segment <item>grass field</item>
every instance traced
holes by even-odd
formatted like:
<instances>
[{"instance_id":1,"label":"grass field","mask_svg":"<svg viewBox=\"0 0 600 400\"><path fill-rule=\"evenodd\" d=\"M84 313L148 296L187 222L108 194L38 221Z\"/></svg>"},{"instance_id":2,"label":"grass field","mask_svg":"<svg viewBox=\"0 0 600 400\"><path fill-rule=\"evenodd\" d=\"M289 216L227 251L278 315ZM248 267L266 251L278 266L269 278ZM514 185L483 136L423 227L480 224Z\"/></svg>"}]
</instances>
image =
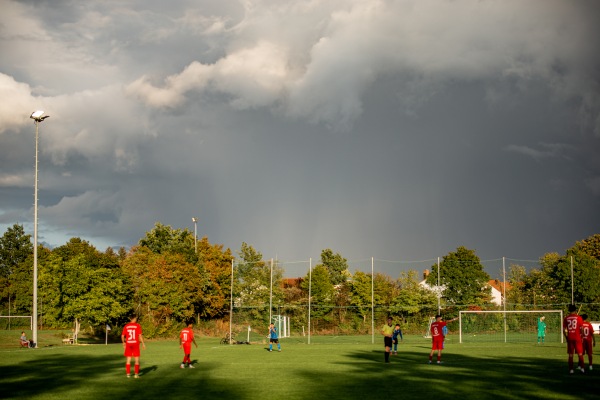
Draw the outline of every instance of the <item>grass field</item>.
<instances>
[{"instance_id":1,"label":"grass field","mask_svg":"<svg viewBox=\"0 0 600 400\"><path fill-rule=\"evenodd\" d=\"M449 336L441 365L427 365L430 341L419 336L408 336L399 346L399 352L388 365L383 362L383 340L379 336L372 345L370 336L313 337L309 346L304 337L281 339L283 352L267 352L267 344L235 345L220 345L216 338L198 338L198 348L193 348L194 369L179 369L182 353L176 341L150 341L142 352L140 379L126 378L121 344L61 345L61 333L44 331L39 334L40 342L47 344L37 349L18 349L18 331L0 331L0 399L163 399L186 398L217 399L418 399L600 399L600 364L597 370L569 375L567 369L566 345L554 343L544 345L491 343L459 344L457 336Z\"/></svg>"}]
</instances>

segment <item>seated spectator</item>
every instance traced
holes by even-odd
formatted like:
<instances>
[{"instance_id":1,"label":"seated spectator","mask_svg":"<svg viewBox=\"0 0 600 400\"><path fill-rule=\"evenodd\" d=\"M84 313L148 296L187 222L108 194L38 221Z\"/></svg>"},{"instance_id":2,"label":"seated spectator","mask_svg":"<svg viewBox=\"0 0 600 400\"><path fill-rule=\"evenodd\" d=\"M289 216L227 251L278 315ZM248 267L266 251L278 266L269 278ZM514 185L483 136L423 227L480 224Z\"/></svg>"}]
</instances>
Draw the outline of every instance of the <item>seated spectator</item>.
<instances>
[{"instance_id":1,"label":"seated spectator","mask_svg":"<svg viewBox=\"0 0 600 400\"><path fill-rule=\"evenodd\" d=\"M22 332L20 339L20 343L21 347L29 347L30 345L30 343L26 336L25 332Z\"/></svg>"}]
</instances>

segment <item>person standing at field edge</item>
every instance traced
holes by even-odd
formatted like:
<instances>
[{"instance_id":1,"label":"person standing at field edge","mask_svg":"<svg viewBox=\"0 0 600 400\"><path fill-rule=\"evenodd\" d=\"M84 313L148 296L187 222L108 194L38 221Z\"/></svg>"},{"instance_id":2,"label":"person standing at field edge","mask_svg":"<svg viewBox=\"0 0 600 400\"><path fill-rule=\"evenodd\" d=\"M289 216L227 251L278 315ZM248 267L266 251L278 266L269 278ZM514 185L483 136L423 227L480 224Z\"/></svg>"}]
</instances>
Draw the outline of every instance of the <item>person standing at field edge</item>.
<instances>
[{"instance_id":1,"label":"person standing at field edge","mask_svg":"<svg viewBox=\"0 0 600 400\"><path fill-rule=\"evenodd\" d=\"M439 313L435 318L437 319L432 323L430 330L432 338L432 348L429 357L428 363L431 364L434 352L437 350L437 364L441 364L441 356L444 345L445 334L444 334L446 327L446 322L442 321L442 317Z\"/></svg>"},{"instance_id":2,"label":"person standing at field edge","mask_svg":"<svg viewBox=\"0 0 600 400\"><path fill-rule=\"evenodd\" d=\"M401 324L396 324L394 328L394 330L392 334L393 350L392 354L397 355L398 339L399 337L401 342L403 339L402 331L400 325Z\"/></svg>"},{"instance_id":3,"label":"person standing at field edge","mask_svg":"<svg viewBox=\"0 0 600 400\"><path fill-rule=\"evenodd\" d=\"M582 343L581 330L583 323L583 318L576 313L576 305L572 304L567 308L570 314L564 318L563 325L563 332L567 342L568 363L570 374L575 373L573 368L574 364L573 360L574 356L574 352L577 352L579 361L578 368L584 374L583 344Z\"/></svg>"},{"instance_id":4,"label":"person standing at field edge","mask_svg":"<svg viewBox=\"0 0 600 400\"><path fill-rule=\"evenodd\" d=\"M179 339L180 343L180 347L184 352L184 357L182 362L179 368L185 368L187 363L188 368L195 368L192 364L191 355L191 348L192 342L196 348L198 347L194 337L193 324L190 320L187 324L187 327L181 330Z\"/></svg>"},{"instance_id":5,"label":"person standing at field edge","mask_svg":"<svg viewBox=\"0 0 600 400\"><path fill-rule=\"evenodd\" d=\"M277 330L273 323L271 323L269 327L269 352L271 352L272 351L273 343L277 344L278 351L281 352L281 346L278 340L278 335Z\"/></svg>"},{"instance_id":6,"label":"person standing at field edge","mask_svg":"<svg viewBox=\"0 0 600 400\"><path fill-rule=\"evenodd\" d=\"M588 368L590 371L593 370L593 351L592 347L595 347L595 342L594 331L593 327L591 323L587 321L588 315L583 313L582 318L583 322L581 332L582 334L583 356L588 355L588 362L589 366Z\"/></svg>"},{"instance_id":7,"label":"person standing at field edge","mask_svg":"<svg viewBox=\"0 0 600 400\"><path fill-rule=\"evenodd\" d=\"M546 328L545 317L543 316L538 319L537 334L537 341L538 345L540 342L540 340L543 345L545 340Z\"/></svg>"},{"instance_id":8,"label":"person standing at field edge","mask_svg":"<svg viewBox=\"0 0 600 400\"><path fill-rule=\"evenodd\" d=\"M140 342L144 350L146 349L142 334L142 327L137 321L137 316L133 315L130 318L130 322L124 326L121 336L124 349L124 355L126 358L126 375L129 379L131 375L131 359L133 356L135 361L134 368L134 377L139 379L140 357Z\"/></svg>"},{"instance_id":9,"label":"person standing at field edge","mask_svg":"<svg viewBox=\"0 0 600 400\"><path fill-rule=\"evenodd\" d=\"M392 338L394 329L392 322L392 318L388 316L387 320L387 324L384 324L381 329L381 332L384 337L385 355L385 363L389 363L390 361L389 359L393 342Z\"/></svg>"}]
</instances>

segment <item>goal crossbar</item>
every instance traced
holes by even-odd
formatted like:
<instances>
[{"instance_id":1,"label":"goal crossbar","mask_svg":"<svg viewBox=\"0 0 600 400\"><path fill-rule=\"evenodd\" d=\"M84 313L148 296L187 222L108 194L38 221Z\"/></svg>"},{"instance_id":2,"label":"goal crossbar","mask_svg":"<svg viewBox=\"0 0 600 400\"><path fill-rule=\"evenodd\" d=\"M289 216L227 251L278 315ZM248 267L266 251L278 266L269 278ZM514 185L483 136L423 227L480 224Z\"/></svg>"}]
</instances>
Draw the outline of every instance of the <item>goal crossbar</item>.
<instances>
[{"instance_id":1,"label":"goal crossbar","mask_svg":"<svg viewBox=\"0 0 600 400\"><path fill-rule=\"evenodd\" d=\"M537 314L541 315L546 314L555 313L559 314L559 322L560 342L564 344L564 338L562 334L562 330L563 312L562 310L483 310L479 311L471 310L466 311L459 311L459 343L463 343L463 315L470 314L503 314L503 322L504 342L507 342L507 334L508 330L506 314Z\"/></svg>"}]
</instances>

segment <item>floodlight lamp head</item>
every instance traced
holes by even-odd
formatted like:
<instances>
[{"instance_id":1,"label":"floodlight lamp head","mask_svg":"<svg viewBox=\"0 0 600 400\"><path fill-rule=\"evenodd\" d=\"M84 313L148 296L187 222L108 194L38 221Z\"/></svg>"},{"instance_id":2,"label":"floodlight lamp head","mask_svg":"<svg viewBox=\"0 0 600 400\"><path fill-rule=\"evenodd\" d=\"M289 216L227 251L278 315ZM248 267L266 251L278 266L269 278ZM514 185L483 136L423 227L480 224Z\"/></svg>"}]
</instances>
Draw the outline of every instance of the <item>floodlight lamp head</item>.
<instances>
[{"instance_id":1,"label":"floodlight lamp head","mask_svg":"<svg viewBox=\"0 0 600 400\"><path fill-rule=\"evenodd\" d=\"M44 111L40 110L36 111L34 111L30 116L30 118L35 120L37 122L41 122L50 116L47 115L45 116L41 116L44 114Z\"/></svg>"},{"instance_id":2,"label":"floodlight lamp head","mask_svg":"<svg viewBox=\"0 0 600 400\"><path fill-rule=\"evenodd\" d=\"M192 220L195 224L198 220L196 217L192 217Z\"/></svg>"}]
</instances>

